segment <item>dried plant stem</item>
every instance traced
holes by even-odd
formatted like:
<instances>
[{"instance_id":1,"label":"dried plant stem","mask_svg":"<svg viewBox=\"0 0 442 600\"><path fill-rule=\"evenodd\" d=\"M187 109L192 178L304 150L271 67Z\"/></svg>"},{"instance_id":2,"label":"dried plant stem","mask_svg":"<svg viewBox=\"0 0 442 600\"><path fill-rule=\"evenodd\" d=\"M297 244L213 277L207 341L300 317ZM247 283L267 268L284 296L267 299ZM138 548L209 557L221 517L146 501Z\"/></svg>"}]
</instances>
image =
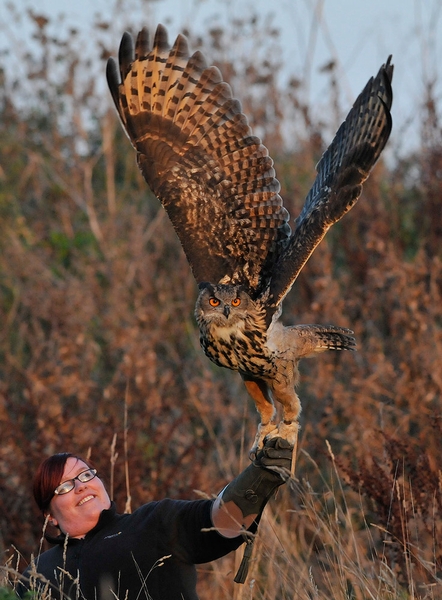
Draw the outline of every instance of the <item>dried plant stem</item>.
<instances>
[{"instance_id":1,"label":"dried plant stem","mask_svg":"<svg viewBox=\"0 0 442 600\"><path fill-rule=\"evenodd\" d=\"M125 513L131 513L132 511L131 503L132 499L130 490L129 467L128 444L128 416L129 394L129 383L127 383L125 396L124 403L124 450L125 472L126 492L126 496Z\"/></svg>"},{"instance_id":2,"label":"dried plant stem","mask_svg":"<svg viewBox=\"0 0 442 600\"><path fill-rule=\"evenodd\" d=\"M114 485L115 465L118 457L118 453L116 451L117 434L115 432L112 439L111 447L110 464L111 462L110 483L110 499L113 500L114 498Z\"/></svg>"}]
</instances>

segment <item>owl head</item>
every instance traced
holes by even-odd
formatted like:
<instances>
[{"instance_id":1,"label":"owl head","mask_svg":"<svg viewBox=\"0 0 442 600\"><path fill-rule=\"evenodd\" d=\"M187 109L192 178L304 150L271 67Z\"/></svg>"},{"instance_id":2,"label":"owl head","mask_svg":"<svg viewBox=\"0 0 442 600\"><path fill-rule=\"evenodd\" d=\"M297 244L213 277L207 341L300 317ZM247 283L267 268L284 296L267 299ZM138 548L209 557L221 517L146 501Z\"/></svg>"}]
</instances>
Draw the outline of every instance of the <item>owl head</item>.
<instances>
[{"instance_id":1,"label":"owl head","mask_svg":"<svg viewBox=\"0 0 442 600\"><path fill-rule=\"evenodd\" d=\"M245 319L253 301L241 285L212 284L204 282L199 284L200 292L196 302L195 315L198 323L212 324L219 326L231 326Z\"/></svg>"}]
</instances>

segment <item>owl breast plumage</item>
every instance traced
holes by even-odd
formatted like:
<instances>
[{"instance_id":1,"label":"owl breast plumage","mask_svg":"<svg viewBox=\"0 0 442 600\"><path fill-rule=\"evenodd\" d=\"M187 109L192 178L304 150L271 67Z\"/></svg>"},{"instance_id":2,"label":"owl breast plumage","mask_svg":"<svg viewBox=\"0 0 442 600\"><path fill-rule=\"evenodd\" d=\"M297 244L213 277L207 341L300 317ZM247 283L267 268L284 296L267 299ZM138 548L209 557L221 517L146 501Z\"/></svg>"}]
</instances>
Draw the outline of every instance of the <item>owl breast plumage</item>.
<instances>
[{"instance_id":1,"label":"owl breast plumage","mask_svg":"<svg viewBox=\"0 0 442 600\"><path fill-rule=\"evenodd\" d=\"M272 354L267 345L267 328L265 318L265 307L252 300L245 291L236 286L203 284L195 308L195 317L200 330L200 343L207 356L215 363L220 366L236 370L243 374L252 373L258 376L271 377L275 370L275 366Z\"/></svg>"},{"instance_id":2,"label":"owl breast plumage","mask_svg":"<svg viewBox=\"0 0 442 600\"><path fill-rule=\"evenodd\" d=\"M279 194L280 186L267 150L258 137L254 136L238 101L216 67L209 67L200 52L189 53L187 41L181 34L170 48L165 28L159 24L151 47L146 28L139 33L134 47L129 33L123 36L119 53L119 69L111 58L108 63L107 80L122 124L136 150L138 163L144 178L167 212L178 236L200 289L195 311L203 350L214 363L239 372L262 417L253 448L259 447L266 435L280 434L294 441L297 434L300 403L294 388L298 378L297 364L301 358L326 350L354 350L355 341L351 330L330 325L297 325L286 327L279 320L282 303L304 265L329 228L354 206L362 191L362 184L380 155L390 135L393 67L389 59L368 82L317 165L317 175L299 216L292 222ZM275 421L274 399L283 405L283 419L278 426Z\"/></svg>"}]
</instances>

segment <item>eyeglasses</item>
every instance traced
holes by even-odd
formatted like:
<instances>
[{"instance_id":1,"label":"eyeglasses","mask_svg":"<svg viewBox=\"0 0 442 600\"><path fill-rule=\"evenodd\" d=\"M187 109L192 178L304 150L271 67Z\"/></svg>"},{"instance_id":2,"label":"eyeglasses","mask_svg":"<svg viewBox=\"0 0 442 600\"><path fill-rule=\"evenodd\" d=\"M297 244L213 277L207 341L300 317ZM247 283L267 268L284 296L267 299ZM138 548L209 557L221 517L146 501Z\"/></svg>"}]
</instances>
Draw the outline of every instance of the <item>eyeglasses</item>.
<instances>
[{"instance_id":1,"label":"eyeglasses","mask_svg":"<svg viewBox=\"0 0 442 600\"><path fill-rule=\"evenodd\" d=\"M75 481L77 480L83 483L89 482L96 477L97 473L97 469L88 469L83 471L73 478L65 481L60 484L54 491L54 495L62 495L67 493L73 490L75 486Z\"/></svg>"}]
</instances>

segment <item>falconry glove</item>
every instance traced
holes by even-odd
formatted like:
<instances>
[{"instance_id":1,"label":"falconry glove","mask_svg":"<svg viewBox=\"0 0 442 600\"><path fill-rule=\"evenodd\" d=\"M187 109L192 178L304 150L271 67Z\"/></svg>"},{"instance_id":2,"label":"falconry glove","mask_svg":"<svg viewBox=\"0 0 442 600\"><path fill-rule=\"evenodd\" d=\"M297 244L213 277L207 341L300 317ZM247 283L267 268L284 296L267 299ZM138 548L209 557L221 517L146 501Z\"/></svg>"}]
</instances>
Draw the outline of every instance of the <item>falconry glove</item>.
<instances>
[{"instance_id":1,"label":"falconry glove","mask_svg":"<svg viewBox=\"0 0 442 600\"><path fill-rule=\"evenodd\" d=\"M240 509L244 517L256 513L258 521L266 504L278 487L284 484L290 477L293 447L288 441L280 437L276 437L266 441L264 447L258 452L256 457L250 465L226 487L222 495L223 504L232 500ZM242 561L234 580L237 583L244 583L248 570L248 565L252 552L254 536L247 535L246 544Z\"/></svg>"},{"instance_id":2,"label":"falconry glove","mask_svg":"<svg viewBox=\"0 0 442 600\"><path fill-rule=\"evenodd\" d=\"M232 500L241 510L244 517L254 513L260 516L265 506L275 490L289 479L293 448L288 441L278 436L267 441L262 449L258 452L256 457L250 465L226 487L222 495L223 504Z\"/></svg>"}]
</instances>

